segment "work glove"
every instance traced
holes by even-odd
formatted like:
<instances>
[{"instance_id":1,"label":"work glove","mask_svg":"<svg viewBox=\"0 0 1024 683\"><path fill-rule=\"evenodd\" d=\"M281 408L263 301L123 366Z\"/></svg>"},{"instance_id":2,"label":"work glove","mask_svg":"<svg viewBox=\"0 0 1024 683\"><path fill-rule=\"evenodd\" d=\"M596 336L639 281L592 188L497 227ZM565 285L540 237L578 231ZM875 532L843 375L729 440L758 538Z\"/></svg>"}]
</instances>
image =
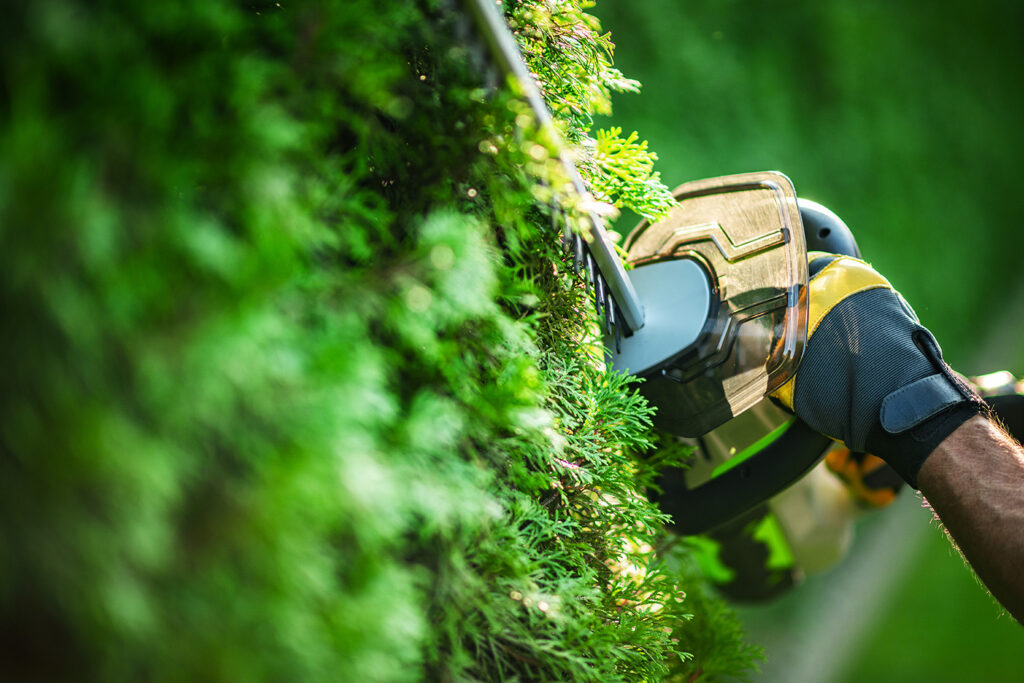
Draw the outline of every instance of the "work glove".
<instances>
[{"instance_id":1,"label":"work glove","mask_svg":"<svg viewBox=\"0 0 1024 683\"><path fill-rule=\"evenodd\" d=\"M916 489L918 470L932 451L963 422L985 411L985 404L968 383L952 371L942 358L941 349L931 333L921 325L914 311L887 280L860 259L813 252L809 254L808 317L808 339L798 373L772 396L817 431L842 442L852 451L877 454Z\"/></svg>"}]
</instances>

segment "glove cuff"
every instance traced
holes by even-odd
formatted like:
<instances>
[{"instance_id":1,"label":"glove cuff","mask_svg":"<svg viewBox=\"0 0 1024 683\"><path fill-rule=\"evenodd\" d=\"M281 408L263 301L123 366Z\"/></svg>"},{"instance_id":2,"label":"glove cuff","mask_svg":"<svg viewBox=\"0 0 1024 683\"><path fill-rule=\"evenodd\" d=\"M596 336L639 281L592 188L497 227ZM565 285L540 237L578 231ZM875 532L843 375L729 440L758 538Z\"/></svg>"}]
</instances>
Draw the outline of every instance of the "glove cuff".
<instances>
[{"instance_id":1,"label":"glove cuff","mask_svg":"<svg viewBox=\"0 0 1024 683\"><path fill-rule=\"evenodd\" d=\"M892 392L883 399L880 411L879 425L872 429L867 440L875 446L872 451L887 461L912 487L917 488L917 475L924 462L940 443L962 424L974 416L989 413L989 407L970 384L958 375L942 360L941 351L929 332L915 334L915 343L933 364L938 372L913 382Z\"/></svg>"},{"instance_id":2,"label":"glove cuff","mask_svg":"<svg viewBox=\"0 0 1024 683\"><path fill-rule=\"evenodd\" d=\"M946 409L905 432L896 435L886 432L881 425L872 430L868 440L871 452L882 458L912 487L918 489L917 476L924 462L939 445L962 424L973 417L986 412L984 404L980 405L972 401L963 401L950 408Z\"/></svg>"}]
</instances>

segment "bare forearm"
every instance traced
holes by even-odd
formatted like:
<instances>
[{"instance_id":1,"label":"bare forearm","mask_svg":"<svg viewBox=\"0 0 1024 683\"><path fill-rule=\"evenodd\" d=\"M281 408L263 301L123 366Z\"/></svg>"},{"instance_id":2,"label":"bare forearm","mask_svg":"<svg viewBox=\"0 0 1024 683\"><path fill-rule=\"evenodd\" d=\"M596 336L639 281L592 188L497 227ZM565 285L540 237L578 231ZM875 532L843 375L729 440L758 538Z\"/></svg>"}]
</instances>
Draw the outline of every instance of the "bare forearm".
<instances>
[{"instance_id":1,"label":"bare forearm","mask_svg":"<svg viewBox=\"0 0 1024 683\"><path fill-rule=\"evenodd\" d=\"M973 568L992 593L1018 621L1024 624L1024 450L986 418L975 417L962 425L939 445L922 466L918 481L919 487Z\"/></svg>"}]
</instances>

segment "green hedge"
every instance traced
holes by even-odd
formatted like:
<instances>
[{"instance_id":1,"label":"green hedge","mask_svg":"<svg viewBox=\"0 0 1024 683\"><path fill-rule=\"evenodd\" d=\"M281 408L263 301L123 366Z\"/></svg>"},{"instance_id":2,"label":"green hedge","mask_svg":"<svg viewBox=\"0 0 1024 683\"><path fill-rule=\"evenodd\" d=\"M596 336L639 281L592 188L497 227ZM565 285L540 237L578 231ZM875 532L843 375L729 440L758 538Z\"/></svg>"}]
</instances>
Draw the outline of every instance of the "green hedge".
<instances>
[{"instance_id":1,"label":"green hedge","mask_svg":"<svg viewBox=\"0 0 1024 683\"><path fill-rule=\"evenodd\" d=\"M552 142L507 88L489 88L471 26L452 3L379 1L234 3L227 0L151 3L40 0L6 8L0 32L0 250L0 295L5 317L0 470L0 649L7 673L20 679L155 680L706 680L747 669L754 653L688 562L685 545L675 545L676 570L666 570L651 548L663 542L661 514L639 493L653 470L635 455L650 446L649 409L622 378L604 370L583 286L566 261L546 207L555 201L572 217L572 201L552 193L560 178ZM578 144L596 199L656 215L669 205L642 143L611 130L588 142L591 112L606 110L609 89L636 89L611 67L608 38L573 3L516 2L505 6L567 138Z\"/></svg>"}]
</instances>

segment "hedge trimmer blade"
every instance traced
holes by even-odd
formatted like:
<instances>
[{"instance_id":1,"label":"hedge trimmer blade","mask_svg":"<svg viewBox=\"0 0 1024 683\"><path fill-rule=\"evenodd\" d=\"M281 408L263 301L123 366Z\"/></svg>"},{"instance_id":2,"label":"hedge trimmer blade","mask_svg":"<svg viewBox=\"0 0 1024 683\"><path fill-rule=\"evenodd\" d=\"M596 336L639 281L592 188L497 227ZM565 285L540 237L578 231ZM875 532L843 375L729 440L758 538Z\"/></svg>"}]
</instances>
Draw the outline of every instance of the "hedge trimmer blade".
<instances>
[{"instance_id":1,"label":"hedge trimmer blade","mask_svg":"<svg viewBox=\"0 0 1024 683\"><path fill-rule=\"evenodd\" d=\"M563 228L577 271L584 270L586 285L593 295L598 316L603 316L607 359L611 368L646 379L639 389L658 409L655 425L682 436L700 436L751 407L791 377L799 363L806 335L806 253L801 216L792 182L780 172L761 172L696 181L675 191L676 205L663 221L641 223L626 242L630 261L636 267L627 274L597 212L584 211L590 239L572 230L567 219ZM509 79L527 102L541 128L557 139L555 123L504 19L493 0L464 0L490 53L492 64ZM592 199L565 145L556 139L558 156L581 209Z\"/></svg>"},{"instance_id":2,"label":"hedge trimmer blade","mask_svg":"<svg viewBox=\"0 0 1024 683\"><path fill-rule=\"evenodd\" d=\"M562 227L565 241L572 255L576 272L585 271L585 285L594 298L596 314L602 318L606 337L617 346L621 337L628 337L644 326L644 310L607 233L602 217L592 211L585 211L591 240L572 229L567 220ZM509 29L493 0L464 0L466 5L487 45L493 62L505 76L514 80L541 127L546 128L557 138L557 131L552 117ZM571 191L582 198L589 198L589 193L564 143L557 139L558 157L571 183ZM556 210L552 216L556 223L560 213Z\"/></svg>"}]
</instances>

